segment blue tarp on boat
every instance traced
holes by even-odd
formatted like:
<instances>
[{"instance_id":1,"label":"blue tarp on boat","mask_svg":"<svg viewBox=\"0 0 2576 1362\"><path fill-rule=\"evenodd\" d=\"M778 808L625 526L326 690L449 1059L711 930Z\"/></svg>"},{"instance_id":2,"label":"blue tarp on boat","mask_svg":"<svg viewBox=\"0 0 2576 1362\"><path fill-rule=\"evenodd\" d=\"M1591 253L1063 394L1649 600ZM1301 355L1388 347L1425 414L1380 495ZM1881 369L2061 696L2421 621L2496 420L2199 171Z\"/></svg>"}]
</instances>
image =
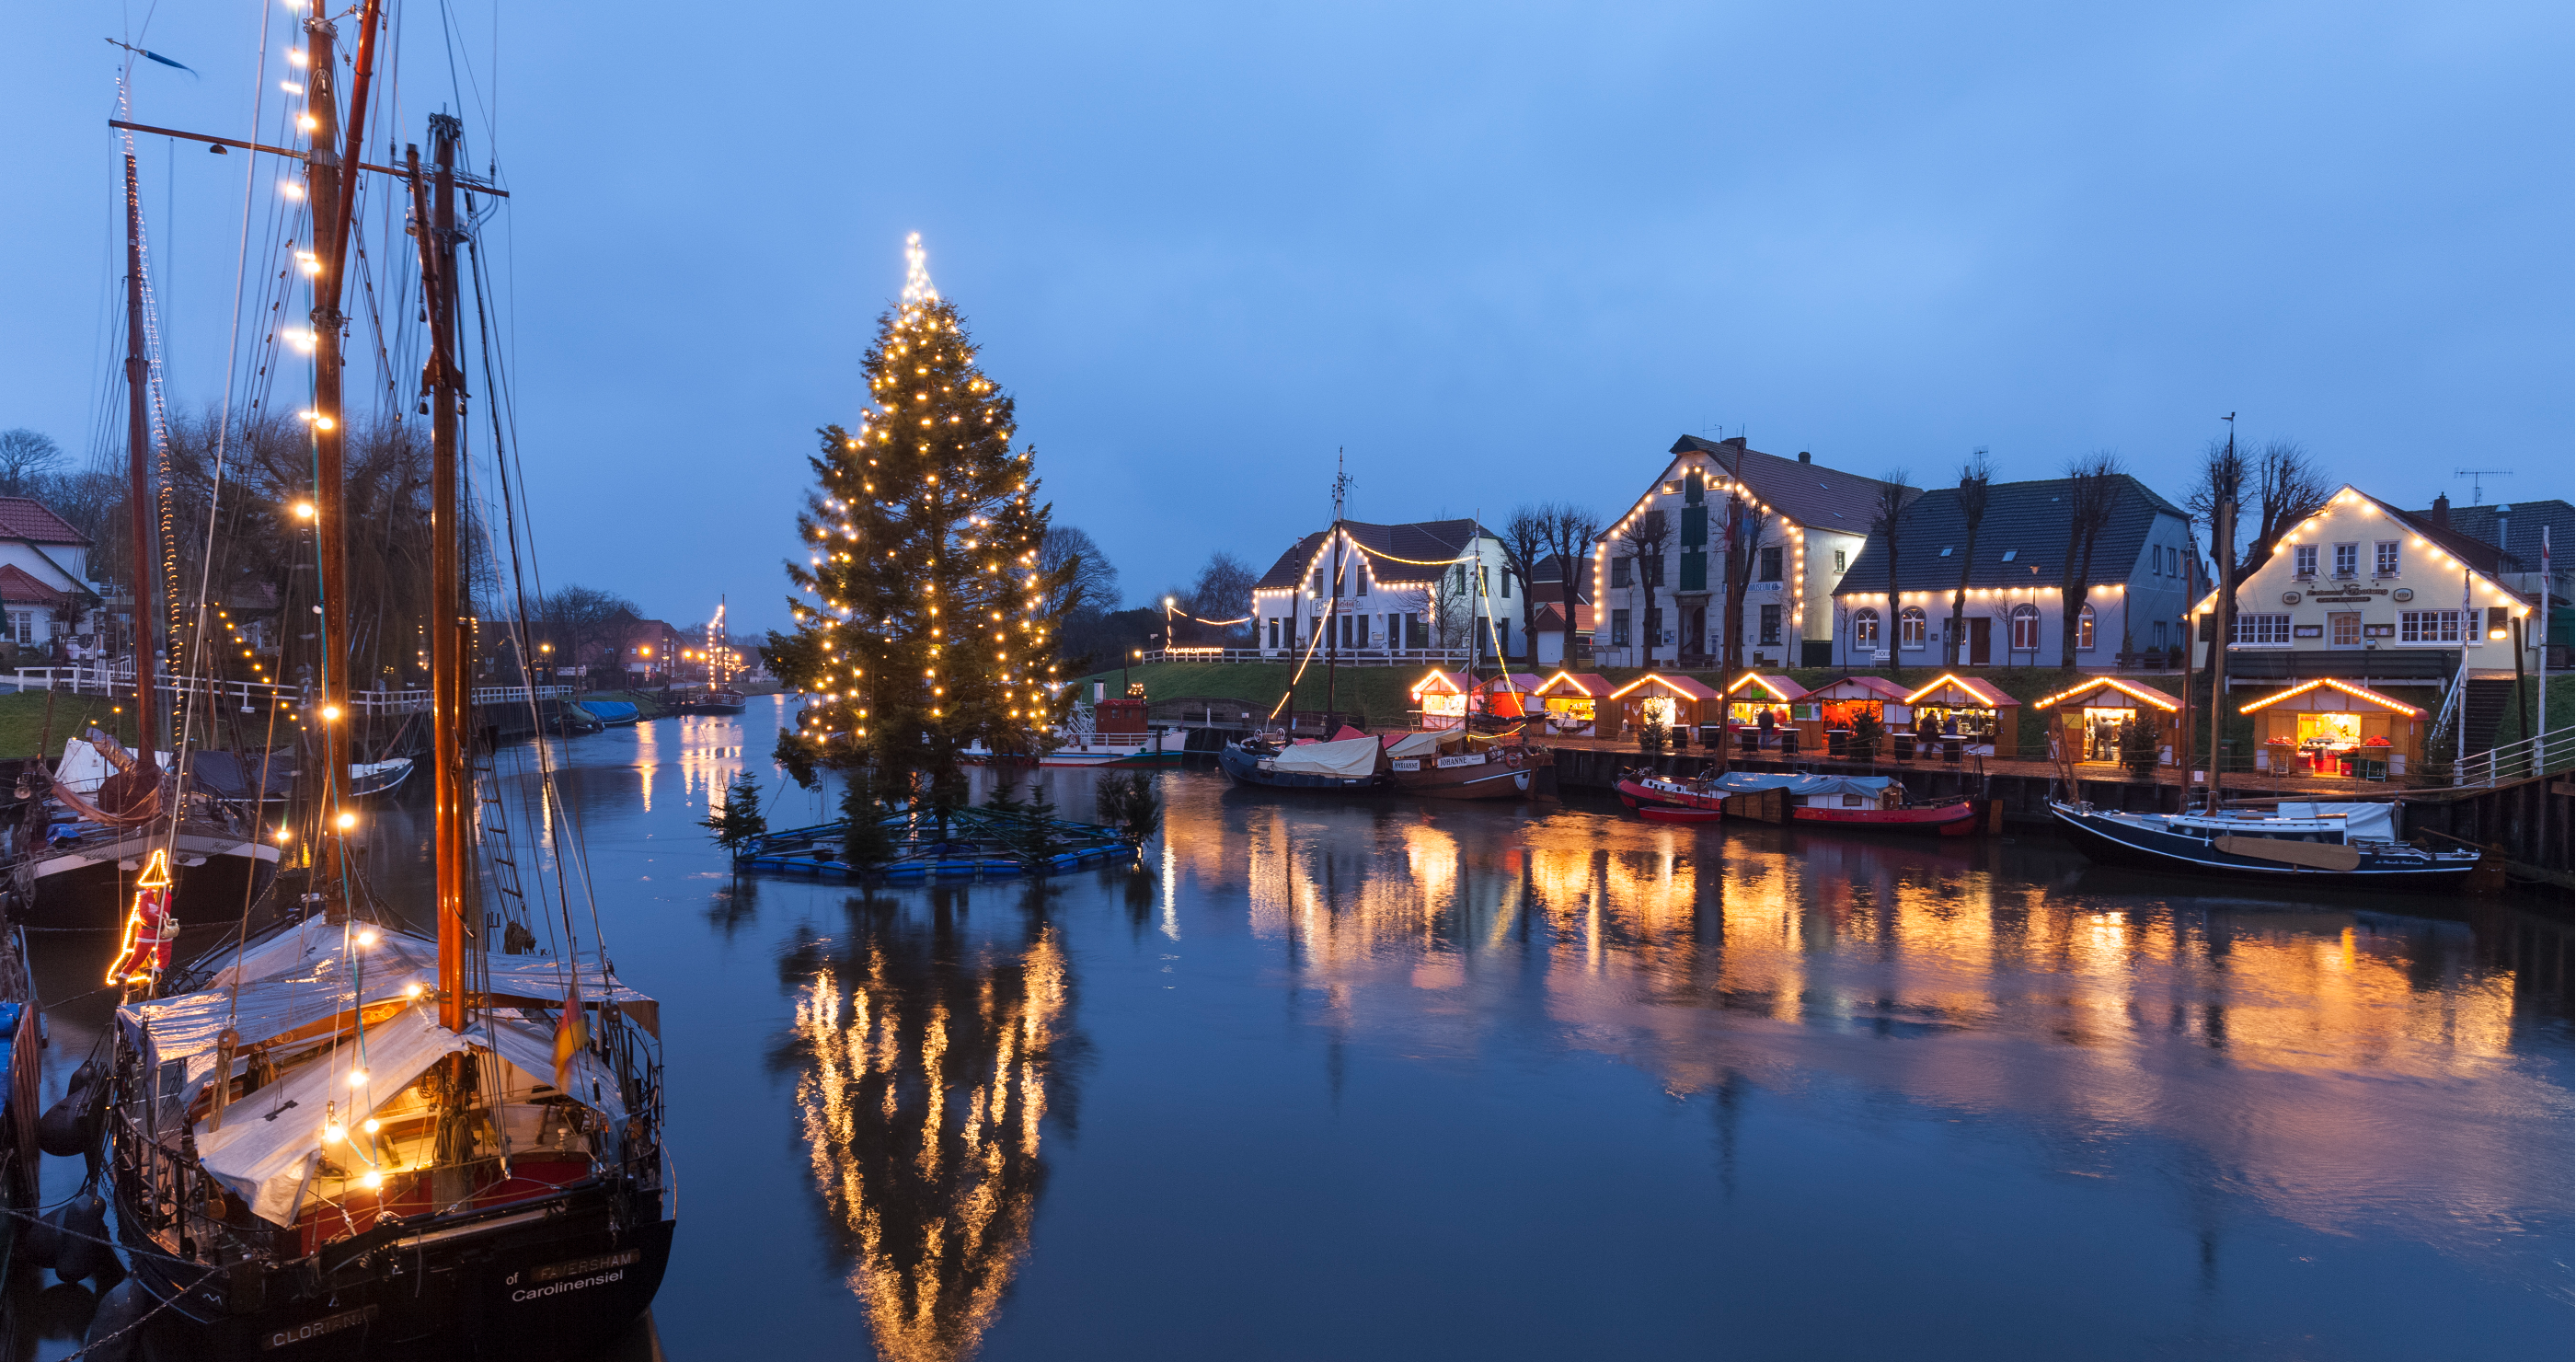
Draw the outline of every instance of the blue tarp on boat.
<instances>
[{"instance_id":1,"label":"blue tarp on boat","mask_svg":"<svg viewBox=\"0 0 2576 1362\"><path fill-rule=\"evenodd\" d=\"M1868 777L1780 773L1728 772L1714 783L1725 794L1748 794L1777 789L1799 797L1822 795L1857 794L1877 799L1896 783L1893 777L1877 776Z\"/></svg>"}]
</instances>

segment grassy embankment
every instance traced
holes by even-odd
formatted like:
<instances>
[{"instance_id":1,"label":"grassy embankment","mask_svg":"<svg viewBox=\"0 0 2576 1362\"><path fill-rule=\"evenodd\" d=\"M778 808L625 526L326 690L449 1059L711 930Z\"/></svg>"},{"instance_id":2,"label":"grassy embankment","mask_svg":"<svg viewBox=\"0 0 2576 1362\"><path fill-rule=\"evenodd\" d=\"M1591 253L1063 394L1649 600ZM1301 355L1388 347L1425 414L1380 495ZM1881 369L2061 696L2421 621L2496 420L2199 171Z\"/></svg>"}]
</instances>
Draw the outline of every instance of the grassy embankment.
<instances>
[{"instance_id":1,"label":"grassy embankment","mask_svg":"<svg viewBox=\"0 0 2576 1362\"><path fill-rule=\"evenodd\" d=\"M2576 722L2576 677L2552 677L2547 696L2547 716L2539 726L2544 734L2554 734ZM2538 689L2537 678L2525 678L2522 684L2526 697L2518 703L2509 698L2505 713L2497 725L2494 742L2500 747L2525 737L2521 717L2522 709L2531 702Z\"/></svg>"},{"instance_id":2,"label":"grassy embankment","mask_svg":"<svg viewBox=\"0 0 2576 1362\"><path fill-rule=\"evenodd\" d=\"M58 758L66 741L95 723L129 744L135 740L130 714L116 713L127 702L94 696L77 697L65 692L54 692L50 737L47 733L47 693L42 691L0 693L0 758L23 758L39 755L40 743L51 750L48 754Z\"/></svg>"}]
</instances>

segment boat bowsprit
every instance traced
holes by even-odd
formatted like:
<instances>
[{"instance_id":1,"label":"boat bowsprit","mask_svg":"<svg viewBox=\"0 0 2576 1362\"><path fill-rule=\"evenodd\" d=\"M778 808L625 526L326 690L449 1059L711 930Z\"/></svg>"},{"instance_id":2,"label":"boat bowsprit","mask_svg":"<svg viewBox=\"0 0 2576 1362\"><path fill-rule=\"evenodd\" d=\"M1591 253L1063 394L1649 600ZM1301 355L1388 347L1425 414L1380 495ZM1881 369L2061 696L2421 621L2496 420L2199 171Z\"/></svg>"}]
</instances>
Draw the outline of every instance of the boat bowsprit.
<instances>
[{"instance_id":1,"label":"boat bowsprit","mask_svg":"<svg viewBox=\"0 0 2576 1362\"><path fill-rule=\"evenodd\" d=\"M2050 801L2055 822L2088 857L2100 862L2181 873L2407 889L2438 889L2457 885L2480 858L2476 850L2430 850L2398 841L2397 807L2388 803L2283 803L2272 813L2232 810L2215 813L2145 814L2094 809L2090 804Z\"/></svg>"}]
</instances>

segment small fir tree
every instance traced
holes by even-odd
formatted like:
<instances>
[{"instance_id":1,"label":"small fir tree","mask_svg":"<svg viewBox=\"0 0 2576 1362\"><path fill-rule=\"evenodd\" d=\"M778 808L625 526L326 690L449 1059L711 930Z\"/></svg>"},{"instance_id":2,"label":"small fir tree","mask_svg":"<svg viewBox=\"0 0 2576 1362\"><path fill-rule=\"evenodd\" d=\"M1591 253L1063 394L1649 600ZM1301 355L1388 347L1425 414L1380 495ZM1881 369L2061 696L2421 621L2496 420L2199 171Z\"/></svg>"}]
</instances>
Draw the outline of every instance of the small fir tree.
<instances>
[{"instance_id":1,"label":"small fir tree","mask_svg":"<svg viewBox=\"0 0 2576 1362\"><path fill-rule=\"evenodd\" d=\"M2132 775L2141 779L2153 779L2160 763L2160 753L2154 726L2125 718L2119 728L2118 742L2121 762Z\"/></svg>"},{"instance_id":2,"label":"small fir tree","mask_svg":"<svg viewBox=\"0 0 2576 1362\"><path fill-rule=\"evenodd\" d=\"M745 770L726 787L722 802L700 825L709 829L714 840L730 853L739 853L745 846L767 834L766 819L760 808L761 790L759 777Z\"/></svg>"},{"instance_id":3,"label":"small fir tree","mask_svg":"<svg viewBox=\"0 0 2576 1362\"><path fill-rule=\"evenodd\" d=\"M803 598L791 598L796 632L771 635L763 656L774 675L809 697L798 731L781 734L778 758L809 786L818 768L870 767L875 790L917 789L935 815L965 806L966 785L959 754L979 738L995 751L1032 751L1055 706L1050 690L1061 617L1076 603L1067 588L1077 562L1047 572L1038 559L1051 508L1040 502L1033 448L1012 449L1013 401L976 367L976 352L955 306L931 288L916 235L908 245L909 275L901 301L882 315L865 361L870 402L856 430L827 426L812 465L819 483L797 518L809 562L787 568Z\"/></svg>"},{"instance_id":4,"label":"small fir tree","mask_svg":"<svg viewBox=\"0 0 2576 1362\"><path fill-rule=\"evenodd\" d=\"M1152 777L1148 771L1139 769L1103 782L1097 796L1100 818L1119 828L1122 838L1131 844L1140 845L1157 831L1161 813Z\"/></svg>"},{"instance_id":5,"label":"small fir tree","mask_svg":"<svg viewBox=\"0 0 2576 1362\"><path fill-rule=\"evenodd\" d=\"M1659 754L1664 750L1667 734L1667 725L1658 717L1648 716L1641 723L1638 730L1638 741L1641 752L1649 756Z\"/></svg>"},{"instance_id":6,"label":"small fir tree","mask_svg":"<svg viewBox=\"0 0 2576 1362\"><path fill-rule=\"evenodd\" d=\"M891 813L872 767L860 766L847 769L839 807L844 826L841 862L857 873L868 874L882 870L895 856L896 840L884 823Z\"/></svg>"},{"instance_id":7,"label":"small fir tree","mask_svg":"<svg viewBox=\"0 0 2576 1362\"><path fill-rule=\"evenodd\" d=\"M1886 735L1880 716L1863 711L1855 716L1847 747L1851 759L1864 762L1873 762Z\"/></svg>"}]
</instances>

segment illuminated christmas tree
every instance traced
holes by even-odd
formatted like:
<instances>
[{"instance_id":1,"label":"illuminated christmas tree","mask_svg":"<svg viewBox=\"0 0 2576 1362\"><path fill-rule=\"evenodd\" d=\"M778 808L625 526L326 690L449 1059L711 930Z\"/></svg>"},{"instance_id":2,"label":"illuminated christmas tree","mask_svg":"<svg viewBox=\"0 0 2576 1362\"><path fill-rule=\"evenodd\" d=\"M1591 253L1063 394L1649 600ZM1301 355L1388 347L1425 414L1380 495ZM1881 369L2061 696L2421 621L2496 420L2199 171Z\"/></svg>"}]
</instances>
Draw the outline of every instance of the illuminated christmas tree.
<instances>
[{"instance_id":1,"label":"illuminated christmas tree","mask_svg":"<svg viewBox=\"0 0 2576 1362\"><path fill-rule=\"evenodd\" d=\"M810 561L789 567L797 629L771 636L765 655L773 674L808 697L798 731L782 735L777 757L809 786L818 768L865 769L870 797L896 807L910 798L947 810L965 804L961 754L978 740L995 753L1035 752L1055 707L1055 657L1064 585L1038 565L1050 508L1039 503L1032 447L1013 451L1014 403L975 364L976 352L956 308L931 287L917 233L907 244L908 276L901 302L883 315L865 362L871 401L856 430L828 426L813 464L819 483L798 517Z\"/></svg>"}]
</instances>

